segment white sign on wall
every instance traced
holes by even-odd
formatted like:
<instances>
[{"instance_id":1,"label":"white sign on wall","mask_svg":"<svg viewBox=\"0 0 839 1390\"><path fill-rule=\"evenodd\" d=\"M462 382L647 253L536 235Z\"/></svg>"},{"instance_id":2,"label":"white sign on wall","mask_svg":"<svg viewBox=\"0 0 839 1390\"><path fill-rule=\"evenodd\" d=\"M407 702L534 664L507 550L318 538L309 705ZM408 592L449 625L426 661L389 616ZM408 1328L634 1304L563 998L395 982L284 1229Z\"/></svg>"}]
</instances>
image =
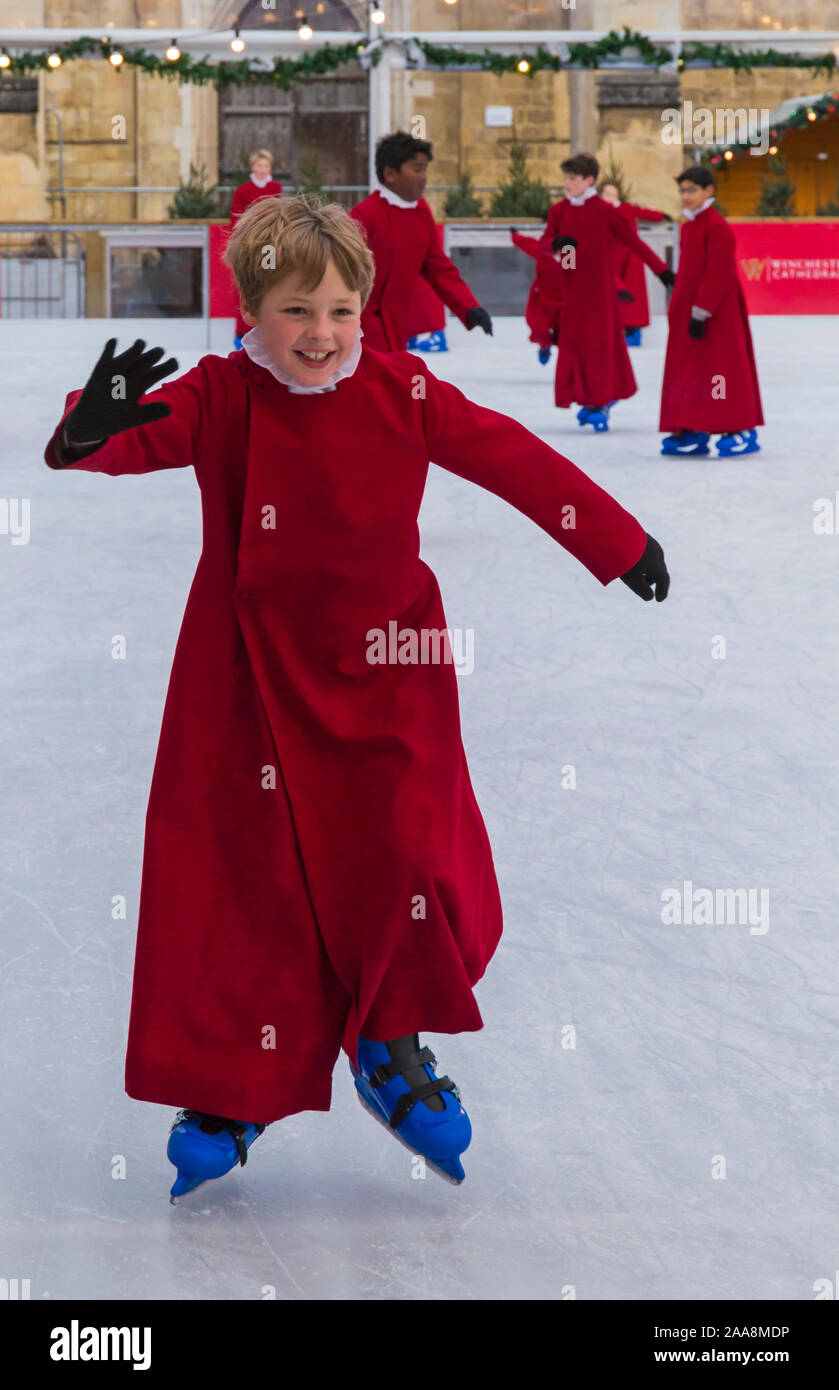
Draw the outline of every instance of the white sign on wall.
<instances>
[{"instance_id":1,"label":"white sign on wall","mask_svg":"<svg viewBox=\"0 0 839 1390\"><path fill-rule=\"evenodd\" d=\"M513 108L510 106L490 105L485 107L485 125L488 127L511 127L513 124Z\"/></svg>"}]
</instances>

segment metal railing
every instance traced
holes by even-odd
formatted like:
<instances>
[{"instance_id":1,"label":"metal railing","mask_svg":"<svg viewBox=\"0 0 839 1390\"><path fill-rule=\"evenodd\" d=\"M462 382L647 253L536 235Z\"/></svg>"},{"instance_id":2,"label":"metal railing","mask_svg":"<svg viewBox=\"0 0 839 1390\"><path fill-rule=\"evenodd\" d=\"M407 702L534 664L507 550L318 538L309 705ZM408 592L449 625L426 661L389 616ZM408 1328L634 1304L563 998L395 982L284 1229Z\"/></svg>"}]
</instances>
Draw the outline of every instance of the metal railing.
<instances>
[{"instance_id":1,"label":"metal railing","mask_svg":"<svg viewBox=\"0 0 839 1390\"><path fill-rule=\"evenodd\" d=\"M59 230L15 228L0 228L0 302L3 318L80 318L84 316L85 290L85 259L81 241L74 231L64 228Z\"/></svg>"}]
</instances>

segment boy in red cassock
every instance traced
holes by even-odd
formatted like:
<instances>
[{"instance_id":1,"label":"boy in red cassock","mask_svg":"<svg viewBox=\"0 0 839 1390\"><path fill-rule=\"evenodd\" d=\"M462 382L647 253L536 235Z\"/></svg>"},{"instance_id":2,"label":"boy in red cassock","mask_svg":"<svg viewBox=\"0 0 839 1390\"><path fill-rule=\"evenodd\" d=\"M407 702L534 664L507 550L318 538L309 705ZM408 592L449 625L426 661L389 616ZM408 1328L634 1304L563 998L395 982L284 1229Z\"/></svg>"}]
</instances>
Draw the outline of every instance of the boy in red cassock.
<instances>
[{"instance_id":1,"label":"boy in red cassock","mask_svg":"<svg viewBox=\"0 0 839 1390\"><path fill-rule=\"evenodd\" d=\"M726 457L759 451L756 426L764 424L755 359L744 294L737 270L734 233L715 207L715 183L711 170L697 165L679 175L677 181L686 219L681 228L678 270L668 313L669 330L661 397L660 430L669 432L662 444L662 455L708 455L710 434L718 432L717 455Z\"/></svg>"},{"instance_id":2,"label":"boy in red cassock","mask_svg":"<svg viewBox=\"0 0 839 1390\"><path fill-rule=\"evenodd\" d=\"M45 453L49 467L118 475L194 466L202 498L204 543L178 638L149 799L125 1080L132 1098L181 1107L169 1138L169 1157L178 1169L172 1200L241 1163L267 1124L302 1110L329 1110L334 1063L344 1048L361 1101L386 1127L451 1181L460 1182L471 1126L453 1081L439 1076L418 1031L471 1032L484 1026L473 992L498 944L503 922L491 851L462 748L455 674L438 583L421 557L417 520L430 461L501 496L540 526L605 585L619 576L640 598L663 600L670 583L660 545L606 492L517 421L473 403L411 354L375 352L361 340L361 314L375 279L372 258L358 224L342 208L292 198L260 203L243 214L226 249L251 328L244 349L223 358L209 354L184 375L147 394L178 363L140 341L115 358L111 338L83 391L73 390Z\"/></svg>"},{"instance_id":3,"label":"boy in red cassock","mask_svg":"<svg viewBox=\"0 0 839 1390\"><path fill-rule=\"evenodd\" d=\"M255 202L267 197L280 197L282 193L282 183L272 178L272 168L273 158L271 152L265 149L257 149L252 152L249 159L251 172L248 181L235 189L231 204L229 226L231 231L245 210ZM237 313L234 341L234 345L238 350L242 345L242 338L249 328L242 317L241 308Z\"/></svg>"},{"instance_id":4,"label":"boy in red cassock","mask_svg":"<svg viewBox=\"0 0 839 1390\"><path fill-rule=\"evenodd\" d=\"M619 242L614 242L614 266L622 287L628 292L625 296L619 296L620 306L620 317L627 346L639 346L641 342L641 330L650 324L649 305L644 267L635 253ZM599 195L614 208L634 227L637 221L657 222L673 220L668 214L621 200L619 186L607 181L599 186Z\"/></svg>"},{"instance_id":5,"label":"boy in red cassock","mask_svg":"<svg viewBox=\"0 0 839 1390\"><path fill-rule=\"evenodd\" d=\"M362 328L367 345L380 351L404 351L413 326L409 321L413 289L419 277L425 279L443 302L469 330L479 325L485 333L492 334L491 316L478 303L449 257L439 247L433 213L423 196L433 152L431 143L399 131L383 138L377 145L375 159L379 188L352 209L350 215L362 225L375 262L375 283L362 315Z\"/></svg>"},{"instance_id":6,"label":"boy in red cassock","mask_svg":"<svg viewBox=\"0 0 839 1390\"><path fill-rule=\"evenodd\" d=\"M638 236L635 227L599 197L594 184L600 169L596 158L583 153L562 162L565 197L551 207L540 247L562 252L563 282L555 392L556 405L563 409L580 403L577 419L581 425L592 424L596 430L607 431L609 409L617 400L631 397L637 389L621 325L613 259L615 241L635 252L668 286L674 282L672 272Z\"/></svg>"},{"instance_id":7,"label":"boy in red cassock","mask_svg":"<svg viewBox=\"0 0 839 1390\"><path fill-rule=\"evenodd\" d=\"M551 347L555 345L558 339L562 293L562 271L559 252L540 249L540 237L531 236L511 230L512 243L535 261L535 271L525 311L525 319L530 331L530 341L538 344L538 359L544 365L549 361Z\"/></svg>"}]
</instances>

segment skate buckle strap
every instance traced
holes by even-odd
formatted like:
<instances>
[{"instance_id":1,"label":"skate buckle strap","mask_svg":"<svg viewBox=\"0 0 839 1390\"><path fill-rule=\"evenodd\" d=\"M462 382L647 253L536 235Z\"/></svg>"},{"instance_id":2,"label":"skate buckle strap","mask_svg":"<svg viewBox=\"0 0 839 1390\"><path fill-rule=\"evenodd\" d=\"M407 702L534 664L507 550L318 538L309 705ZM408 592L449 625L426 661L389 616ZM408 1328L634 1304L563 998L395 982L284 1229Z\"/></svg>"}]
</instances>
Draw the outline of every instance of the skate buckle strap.
<instances>
[{"instance_id":1,"label":"skate buckle strap","mask_svg":"<svg viewBox=\"0 0 839 1390\"><path fill-rule=\"evenodd\" d=\"M424 1085L412 1087L409 1092L401 1095L398 1099L393 1112L389 1120L389 1126L396 1130L418 1101L424 1100L432 1095L447 1091L453 1092L460 1099L459 1092L449 1077L445 1076L434 1081L430 1081Z\"/></svg>"},{"instance_id":2,"label":"skate buckle strap","mask_svg":"<svg viewBox=\"0 0 839 1390\"><path fill-rule=\"evenodd\" d=\"M421 1050L407 1053L376 1067L370 1077L370 1084L375 1088L386 1083L402 1071L419 1067L427 1063L433 1066L436 1064L436 1058L428 1046L424 1046Z\"/></svg>"},{"instance_id":3,"label":"skate buckle strap","mask_svg":"<svg viewBox=\"0 0 839 1390\"><path fill-rule=\"evenodd\" d=\"M179 1111L177 1122L183 1119L199 1119L201 1129L207 1134L218 1134L222 1129L226 1129L234 1140L240 1165L244 1167L247 1162L248 1150L245 1141L246 1123L189 1109ZM254 1124L257 1134L261 1134L265 1128L265 1124Z\"/></svg>"}]
</instances>

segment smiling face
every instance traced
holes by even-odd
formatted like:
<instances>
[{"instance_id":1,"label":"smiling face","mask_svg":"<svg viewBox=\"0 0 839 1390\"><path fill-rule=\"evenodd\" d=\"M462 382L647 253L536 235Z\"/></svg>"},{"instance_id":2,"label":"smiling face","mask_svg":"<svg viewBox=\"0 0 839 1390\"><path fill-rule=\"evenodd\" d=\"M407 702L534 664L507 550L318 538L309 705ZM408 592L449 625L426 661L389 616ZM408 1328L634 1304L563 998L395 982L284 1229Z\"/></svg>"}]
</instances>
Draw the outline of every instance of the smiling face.
<instances>
[{"instance_id":1,"label":"smiling face","mask_svg":"<svg viewBox=\"0 0 839 1390\"><path fill-rule=\"evenodd\" d=\"M702 187L687 179L678 185L682 206L692 212L703 206L715 193L714 186Z\"/></svg>"},{"instance_id":2,"label":"smiling face","mask_svg":"<svg viewBox=\"0 0 839 1390\"><path fill-rule=\"evenodd\" d=\"M594 182L593 176L585 176L571 173L563 172L563 184L566 197L580 197L584 193L586 189L592 186Z\"/></svg>"},{"instance_id":3,"label":"smiling face","mask_svg":"<svg viewBox=\"0 0 839 1390\"><path fill-rule=\"evenodd\" d=\"M620 205L620 199L618 187L614 184L608 183L603 185L600 195L604 200L614 206Z\"/></svg>"},{"instance_id":4,"label":"smiling face","mask_svg":"<svg viewBox=\"0 0 839 1390\"><path fill-rule=\"evenodd\" d=\"M271 176L272 166L271 161L261 156L253 162L251 166L251 172L257 180L261 181Z\"/></svg>"},{"instance_id":5,"label":"smiling face","mask_svg":"<svg viewBox=\"0 0 839 1390\"><path fill-rule=\"evenodd\" d=\"M267 350L274 362L302 385L321 385L346 359L354 346L360 326L361 295L346 286L331 259L320 283L314 290L303 290L299 271L292 272L269 289L263 297L255 315L242 306L243 318L250 327L258 326Z\"/></svg>"},{"instance_id":6,"label":"smiling face","mask_svg":"<svg viewBox=\"0 0 839 1390\"><path fill-rule=\"evenodd\" d=\"M425 153L418 153L401 165L398 170L387 167L383 170L383 183L405 201L414 202L422 197L427 183L429 159Z\"/></svg>"}]
</instances>

